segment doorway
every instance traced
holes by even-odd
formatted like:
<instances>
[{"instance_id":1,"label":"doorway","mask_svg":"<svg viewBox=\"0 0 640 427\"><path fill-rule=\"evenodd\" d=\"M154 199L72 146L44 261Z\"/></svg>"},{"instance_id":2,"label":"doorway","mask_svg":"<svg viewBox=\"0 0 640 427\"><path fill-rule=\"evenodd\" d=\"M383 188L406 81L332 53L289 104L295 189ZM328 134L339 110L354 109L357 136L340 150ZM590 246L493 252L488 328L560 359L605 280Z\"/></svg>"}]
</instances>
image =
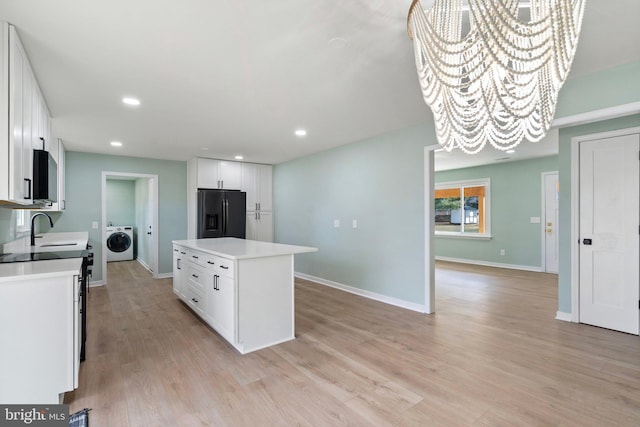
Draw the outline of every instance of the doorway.
<instances>
[{"instance_id":1,"label":"doorway","mask_svg":"<svg viewBox=\"0 0 640 427\"><path fill-rule=\"evenodd\" d=\"M542 242L541 246L542 250L542 271L557 274L558 272L559 260L558 256L559 248L559 188L558 171L551 172L542 172L542 218L543 222L542 233Z\"/></svg>"},{"instance_id":2,"label":"doorway","mask_svg":"<svg viewBox=\"0 0 640 427\"><path fill-rule=\"evenodd\" d=\"M572 169L578 172L573 178L572 193L577 196L572 202L573 229L572 240L577 243L572 250L573 270L573 303L579 322L638 335L640 328L640 313L638 307L640 296L640 267L638 263L640 252L639 226L640 222L640 128L583 136L572 141Z\"/></svg>"},{"instance_id":3,"label":"doorway","mask_svg":"<svg viewBox=\"0 0 640 427\"><path fill-rule=\"evenodd\" d=\"M122 224L116 224L112 221L120 221L131 222L126 226L133 226L134 230L135 251L138 262L151 272L154 278L158 278L158 241L156 234L158 219L158 175L102 171L102 178L102 255L101 263L104 284L108 284L107 271L108 252L107 243L107 230ZM107 195L107 188L108 182L117 182L129 181L131 189L131 199L134 206L129 206L129 214L124 216L125 220L117 216L118 210L114 211L113 206L110 210Z\"/></svg>"}]
</instances>

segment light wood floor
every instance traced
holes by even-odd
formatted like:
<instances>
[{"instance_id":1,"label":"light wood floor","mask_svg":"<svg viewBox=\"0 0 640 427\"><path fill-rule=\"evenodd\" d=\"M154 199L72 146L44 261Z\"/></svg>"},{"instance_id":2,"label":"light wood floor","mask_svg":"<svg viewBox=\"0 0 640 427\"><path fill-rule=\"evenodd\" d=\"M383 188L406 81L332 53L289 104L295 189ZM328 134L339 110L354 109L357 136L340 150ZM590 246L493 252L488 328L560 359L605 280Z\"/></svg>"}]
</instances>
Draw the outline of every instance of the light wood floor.
<instances>
[{"instance_id":1,"label":"light wood floor","mask_svg":"<svg viewBox=\"0 0 640 427\"><path fill-rule=\"evenodd\" d=\"M552 275L441 263L437 265L437 314L425 315L379 303L309 282L296 282L296 340L242 357L184 306L171 292L171 279L155 280L135 261L108 264L109 286L90 289L87 360L81 365L80 388L65 397L72 412L89 406L92 426L289 426L388 426L505 426L524 425L607 426L640 425L640 339L636 336L554 320L557 304L557 277Z\"/></svg>"}]
</instances>

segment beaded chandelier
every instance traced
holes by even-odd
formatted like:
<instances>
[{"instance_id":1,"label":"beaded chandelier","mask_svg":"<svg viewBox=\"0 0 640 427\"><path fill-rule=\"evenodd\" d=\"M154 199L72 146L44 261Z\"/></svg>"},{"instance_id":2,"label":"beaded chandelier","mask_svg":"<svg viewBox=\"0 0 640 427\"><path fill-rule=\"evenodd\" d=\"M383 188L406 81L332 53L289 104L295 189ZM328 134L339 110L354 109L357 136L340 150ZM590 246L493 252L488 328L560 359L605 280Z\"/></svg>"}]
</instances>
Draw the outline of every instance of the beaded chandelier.
<instances>
[{"instance_id":1,"label":"beaded chandelier","mask_svg":"<svg viewBox=\"0 0 640 427\"><path fill-rule=\"evenodd\" d=\"M414 0L409 10L407 26L410 38L413 39L417 70L425 102L433 111L438 142L449 151L456 147L469 154L478 153L488 142L497 149L508 150L519 144L525 138L535 143L543 138L550 127L555 111L558 94L568 74L576 49L583 16L585 0L534 0L525 3L530 7L528 20L519 19L519 0L436 0L427 12ZM466 13L468 20L462 19Z\"/></svg>"}]
</instances>

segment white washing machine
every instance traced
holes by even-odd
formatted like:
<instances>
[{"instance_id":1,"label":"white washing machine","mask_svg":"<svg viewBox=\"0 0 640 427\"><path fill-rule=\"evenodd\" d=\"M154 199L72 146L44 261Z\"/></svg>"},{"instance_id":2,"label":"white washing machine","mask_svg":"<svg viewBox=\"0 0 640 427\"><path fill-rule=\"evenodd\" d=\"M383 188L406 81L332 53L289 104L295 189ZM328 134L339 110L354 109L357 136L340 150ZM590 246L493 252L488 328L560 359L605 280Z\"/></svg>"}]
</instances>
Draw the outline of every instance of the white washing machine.
<instances>
[{"instance_id":1,"label":"white washing machine","mask_svg":"<svg viewBox=\"0 0 640 427\"><path fill-rule=\"evenodd\" d=\"M134 253L133 252L134 235L132 226L107 226L106 231L107 261L114 261L133 260Z\"/></svg>"}]
</instances>

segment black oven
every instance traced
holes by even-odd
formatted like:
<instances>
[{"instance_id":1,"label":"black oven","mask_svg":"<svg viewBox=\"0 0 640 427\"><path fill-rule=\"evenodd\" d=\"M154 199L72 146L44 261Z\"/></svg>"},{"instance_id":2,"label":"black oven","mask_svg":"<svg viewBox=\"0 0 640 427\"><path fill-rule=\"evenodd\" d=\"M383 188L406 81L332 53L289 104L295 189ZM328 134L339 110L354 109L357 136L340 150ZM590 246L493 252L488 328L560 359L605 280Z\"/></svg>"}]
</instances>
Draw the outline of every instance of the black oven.
<instances>
[{"instance_id":1,"label":"black oven","mask_svg":"<svg viewBox=\"0 0 640 427\"><path fill-rule=\"evenodd\" d=\"M89 288L89 281L92 274L94 253L89 250L93 248L87 244L87 250L83 251L82 258L83 258L81 270L80 285L80 301L81 305L80 309L81 319L81 342L80 361L85 361L85 346L87 335L87 300Z\"/></svg>"}]
</instances>

